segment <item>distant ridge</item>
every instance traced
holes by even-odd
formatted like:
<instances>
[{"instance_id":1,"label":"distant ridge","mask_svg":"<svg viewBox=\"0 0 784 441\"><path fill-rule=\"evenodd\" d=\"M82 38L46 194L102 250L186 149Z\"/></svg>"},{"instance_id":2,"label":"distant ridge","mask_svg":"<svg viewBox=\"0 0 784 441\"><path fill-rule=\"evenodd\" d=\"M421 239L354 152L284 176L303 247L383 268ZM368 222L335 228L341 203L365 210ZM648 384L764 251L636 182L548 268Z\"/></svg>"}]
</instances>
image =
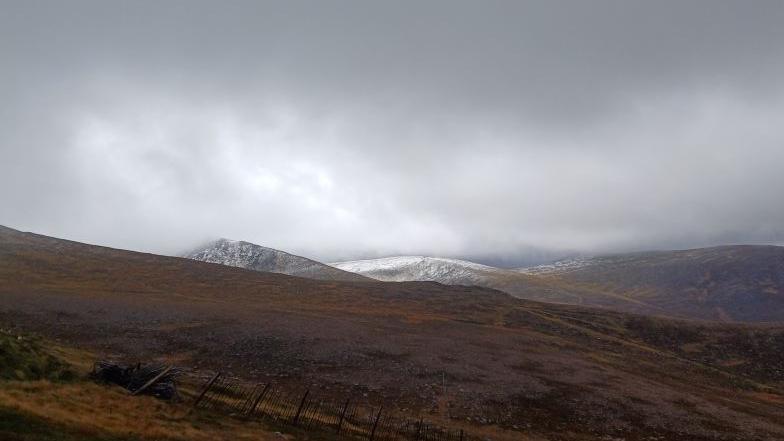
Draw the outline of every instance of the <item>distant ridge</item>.
<instances>
[{"instance_id":1,"label":"distant ridge","mask_svg":"<svg viewBox=\"0 0 784 441\"><path fill-rule=\"evenodd\" d=\"M487 277L493 274L505 272L504 270L468 261L455 259L420 256L398 256L384 258L330 263L333 267L367 276L377 280L402 282L403 281L433 281L453 285L478 285L483 283Z\"/></svg>"},{"instance_id":2,"label":"distant ridge","mask_svg":"<svg viewBox=\"0 0 784 441\"><path fill-rule=\"evenodd\" d=\"M687 250L632 253L571 259L550 264L513 270L496 268L463 260L420 256L408 256L334 263L330 266L302 257L245 242L220 239L182 256L194 260L270 273L277 273L327 281L431 281L449 285L464 285L495 289L519 298L547 302L606 308L623 312L698 320L758 323L784 323L784 246L737 245ZM0 237L7 244L21 245L30 242L50 247L49 251L56 251L67 247L88 248L94 253L112 253L120 250L57 239L0 226ZM154 256L138 252L137 256ZM483 290L481 295L488 295L490 291Z\"/></svg>"},{"instance_id":3,"label":"distant ridge","mask_svg":"<svg viewBox=\"0 0 784 441\"><path fill-rule=\"evenodd\" d=\"M221 238L182 255L182 256L190 259L236 267L257 271L277 273L319 280L336 281L370 281L367 277L338 269L310 259L248 242L232 240Z\"/></svg>"},{"instance_id":4,"label":"distant ridge","mask_svg":"<svg viewBox=\"0 0 784 441\"><path fill-rule=\"evenodd\" d=\"M767 245L732 245L684 250L631 253L566 260L554 264L518 269L523 273L541 276L580 289L591 291L598 290L623 296L655 307L663 314L678 317L714 320L757 322L784 322L784 247ZM645 312L640 309L631 308L630 312Z\"/></svg>"},{"instance_id":5,"label":"distant ridge","mask_svg":"<svg viewBox=\"0 0 784 441\"><path fill-rule=\"evenodd\" d=\"M331 263L334 267L384 281L433 281L451 285L472 285L496 289L524 299L599 307L634 313L703 320L751 322L784 322L784 247L774 246L738 245L687 250L647 252L567 259L552 264L508 270L456 259L416 256L403 256L366 260Z\"/></svg>"},{"instance_id":6,"label":"distant ridge","mask_svg":"<svg viewBox=\"0 0 784 441\"><path fill-rule=\"evenodd\" d=\"M490 288L505 292L515 297L533 300L559 303L576 304L583 303L582 298L573 292L536 276L509 269L503 269L464 260L437 257L415 256L398 256L375 259L330 263L336 268L357 273L377 280L393 282L416 281L431 281L449 285L463 285Z\"/></svg>"}]
</instances>

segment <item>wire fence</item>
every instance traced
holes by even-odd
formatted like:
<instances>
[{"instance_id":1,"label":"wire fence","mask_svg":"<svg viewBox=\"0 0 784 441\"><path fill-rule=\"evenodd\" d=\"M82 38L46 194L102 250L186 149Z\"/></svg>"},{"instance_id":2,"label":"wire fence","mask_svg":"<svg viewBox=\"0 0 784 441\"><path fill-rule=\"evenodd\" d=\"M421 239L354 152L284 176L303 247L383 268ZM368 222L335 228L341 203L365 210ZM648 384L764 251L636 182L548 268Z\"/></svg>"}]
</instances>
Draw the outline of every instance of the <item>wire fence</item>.
<instances>
[{"instance_id":1,"label":"wire fence","mask_svg":"<svg viewBox=\"0 0 784 441\"><path fill-rule=\"evenodd\" d=\"M415 419L393 415L380 407L374 407L353 402L350 398L341 401L316 397L307 390L303 393L293 394L269 383L252 386L225 377L218 373L203 386L194 403L195 408L207 409L229 414L237 415L250 419L266 419L308 430L318 430L331 431L339 436L374 441L475 441L479 439L470 436L461 429L452 429L433 424L421 418Z\"/></svg>"}]
</instances>

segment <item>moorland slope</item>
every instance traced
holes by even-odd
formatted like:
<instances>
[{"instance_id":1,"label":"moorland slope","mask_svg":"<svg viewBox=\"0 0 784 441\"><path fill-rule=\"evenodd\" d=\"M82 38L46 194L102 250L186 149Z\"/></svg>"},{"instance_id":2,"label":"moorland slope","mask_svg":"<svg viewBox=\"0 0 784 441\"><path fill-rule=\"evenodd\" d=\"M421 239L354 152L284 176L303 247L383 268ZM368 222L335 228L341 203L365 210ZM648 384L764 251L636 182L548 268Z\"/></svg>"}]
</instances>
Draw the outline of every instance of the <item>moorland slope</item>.
<instances>
[{"instance_id":1,"label":"moorland slope","mask_svg":"<svg viewBox=\"0 0 784 441\"><path fill-rule=\"evenodd\" d=\"M217 369L250 380L309 387L315 393L357 397L409 415L424 414L496 439L588 440L611 437L629 440L776 440L784 438L784 359L784 328L773 326L705 323L661 319L569 305L554 305L517 299L496 290L431 283L328 282L88 245L0 228L0 326L39 334L73 346L88 348L100 356L134 360L164 359L197 371Z\"/></svg>"}]
</instances>

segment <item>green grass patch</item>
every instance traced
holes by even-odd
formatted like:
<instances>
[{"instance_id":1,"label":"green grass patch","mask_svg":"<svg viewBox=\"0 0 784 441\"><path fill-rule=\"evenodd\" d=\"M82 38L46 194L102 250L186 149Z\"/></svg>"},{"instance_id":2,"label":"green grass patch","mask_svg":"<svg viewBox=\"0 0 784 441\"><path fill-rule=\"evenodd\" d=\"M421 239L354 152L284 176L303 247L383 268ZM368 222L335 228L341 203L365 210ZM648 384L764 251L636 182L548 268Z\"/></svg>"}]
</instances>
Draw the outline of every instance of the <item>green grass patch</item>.
<instances>
[{"instance_id":1,"label":"green grass patch","mask_svg":"<svg viewBox=\"0 0 784 441\"><path fill-rule=\"evenodd\" d=\"M28 381L35 380L68 381L73 380L76 376L72 368L66 363L46 351L40 339L35 337L17 335L0 330L0 380L15 380Z\"/></svg>"}]
</instances>

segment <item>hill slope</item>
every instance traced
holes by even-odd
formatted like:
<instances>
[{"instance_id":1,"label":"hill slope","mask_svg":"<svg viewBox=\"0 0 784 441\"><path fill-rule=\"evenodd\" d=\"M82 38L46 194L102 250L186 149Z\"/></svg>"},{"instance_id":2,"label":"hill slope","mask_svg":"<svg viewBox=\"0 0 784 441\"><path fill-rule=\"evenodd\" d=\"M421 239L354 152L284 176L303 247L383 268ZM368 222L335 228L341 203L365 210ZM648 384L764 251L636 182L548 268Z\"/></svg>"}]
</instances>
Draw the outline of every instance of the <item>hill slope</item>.
<instances>
[{"instance_id":1,"label":"hill slope","mask_svg":"<svg viewBox=\"0 0 784 441\"><path fill-rule=\"evenodd\" d=\"M552 264L514 270L501 269L460 260L428 257L406 256L348 262L332 263L335 267L384 281L432 281L452 285L473 285L500 290L519 298L532 300L607 308L627 312L691 319L750 322L784 322L784 247L766 246L732 246L680 251L641 253L571 259Z\"/></svg>"},{"instance_id":2,"label":"hill slope","mask_svg":"<svg viewBox=\"0 0 784 441\"><path fill-rule=\"evenodd\" d=\"M577 291L602 291L635 300L640 304L627 302L613 306L623 310L635 312L656 312L677 317L717 320L754 322L765 321L784 321L784 247L770 246L723 246L718 247L678 251L646 252L589 258L564 262L552 265L521 269L523 273L538 275L544 279L570 287Z\"/></svg>"},{"instance_id":3,"label":"hill slope","mask_svg":"<svg viewBox=\"0 0 784 441\"><path fill-rule=\"evenodd\" d=\"M518 298L545 302L604 307L647 314L662 314L662 310L616 293L565 282L555 277L542 277L535 272L496 268L463 260L433 257L411 256L400 256L386 258L330 263L334 267L366 276L377 280L398 282L407 281L431 281L451 285L477 286L499 290Z\"/></svg>"},{"instance_id":4,"label":"hill slope","mask_svg":"<svg viewBox=\"0 0 784 441\"><path fill-rule=\"evenodd\" d=\"M257 271L278 273L320 280L349 281L363 281L368 279L360 275L340 270L313 260L247 242L224 239L220 239L187 253L182 256L190 259L248 269Z\"/></svg>"},{"instance_id":5,"label":"hill slope","mask_svg":"<svg viewBox=\"0 0 784 441\"><path fill-rule=\"evenodd\" d=\"M621 438L629 440L774 440L783 439L784 329L777 327L702 324L647 318L574 306L552 305L520 300L492 290L417 282L400 283L319 281L162 256L98 247L0 228L0 327L32 332L96 351L96 355L138 360L165 359L196 370L215 369L251 380L311 388L311 393L349 395L410 415L427 413L430 418L461 423L468 430L496 440L542 439L577 440Z\"/></svg>"}]
</instances>

